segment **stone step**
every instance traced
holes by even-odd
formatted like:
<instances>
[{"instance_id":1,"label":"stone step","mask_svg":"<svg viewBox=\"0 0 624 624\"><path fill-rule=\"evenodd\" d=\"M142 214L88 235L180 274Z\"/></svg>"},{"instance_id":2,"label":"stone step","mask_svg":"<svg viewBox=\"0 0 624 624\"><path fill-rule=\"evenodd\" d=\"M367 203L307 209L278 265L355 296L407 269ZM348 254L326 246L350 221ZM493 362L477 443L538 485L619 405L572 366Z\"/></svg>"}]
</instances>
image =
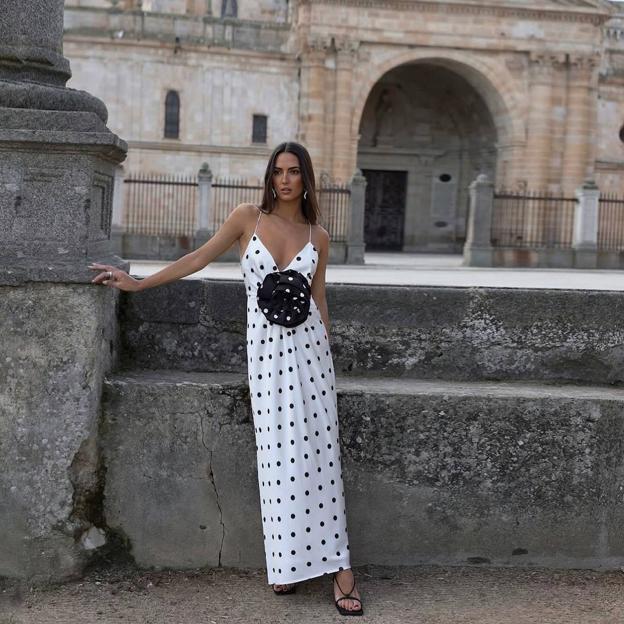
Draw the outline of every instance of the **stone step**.
<instances>
[{"instance_id":1,"label":"stone step","mask_svg":"<svg viewBox=\"0 0 624 624\"><path fill-rule=\"evenodd\" d=\"M326 289L331 321L330 338L336 371L342 375L400 377L417 379L480 380L526 380L624 384L624 292L485 288L395 287L332 284ZM138 368L244 372L246 368L246 297L242 282L214 280L184 280L138 293L123 293L121 300L122 369Z\"/></svg>"},{"instance_id":2,"label":"stone step","mask_svg":"<svg viewBox=\"0 0 624 624\"><path fill-rule=\"evenodd\" d=\"M624 388L513 383L455 382L374 377L356 378L337 377L338 405L352 563L411 565L426 563L452 564L487 562L500 565L544 565L558 567L618 567L624 559ZM137 370L111 376L105 383L101 434L106 471L105 514L109 527L125 535L138 564L182 568L216 564L258 567L264 566L254 438L246 379L243 374Z\"/></svg>"}]
</instances>

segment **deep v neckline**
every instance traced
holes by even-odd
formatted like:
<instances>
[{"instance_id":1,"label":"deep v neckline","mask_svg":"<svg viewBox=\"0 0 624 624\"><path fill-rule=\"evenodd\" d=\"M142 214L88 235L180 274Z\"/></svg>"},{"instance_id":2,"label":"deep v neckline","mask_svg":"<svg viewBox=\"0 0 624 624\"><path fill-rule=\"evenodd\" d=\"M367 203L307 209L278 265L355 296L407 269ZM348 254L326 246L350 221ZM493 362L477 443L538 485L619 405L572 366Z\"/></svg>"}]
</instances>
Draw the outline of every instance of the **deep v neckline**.
<instances>
[{"instance_id":1,"label":"deep v neckline","mask_svg":"<svg viewBox=\"0 0 624 624\"><path fill-rule=\"evenodd\" d=\"M260 243L270 257L273 263L273 266L280 272L286 271L306 248L308 245L312 244L311 237L311 223L310 226L309 235L309 239L305 245L296 253L284 268L279 268L278 264L275 259L274 256L268 248L264 243L260 237L257 231L258 226L263 212L259 209L258 217L251 240L255 237Z\"/></svg>"},{"instance_id":2,"label":"deep v neckline","mask_svg":"<svg viewBox=\"0 0 624 624\"><path fill-rule=\"evenodd\" d=\"M265 250L269 255L273 263L277 270L281 272L287 270L290 266L297 258L306 248L312 242L310 241L306 242L304 246L296 253L287 265L283 268L279 268L278 264L275 259L273 255L257 233L256 233L251 237L255 236Z\"/></svg>"}]
</instances>

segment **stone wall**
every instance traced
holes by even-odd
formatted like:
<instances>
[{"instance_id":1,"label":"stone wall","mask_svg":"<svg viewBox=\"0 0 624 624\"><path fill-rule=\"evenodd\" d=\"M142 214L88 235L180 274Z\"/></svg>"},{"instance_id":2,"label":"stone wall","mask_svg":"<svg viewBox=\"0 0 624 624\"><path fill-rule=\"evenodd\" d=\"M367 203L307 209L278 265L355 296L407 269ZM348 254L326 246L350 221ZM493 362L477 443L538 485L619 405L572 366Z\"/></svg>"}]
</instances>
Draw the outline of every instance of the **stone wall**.
<instances>
[{"instance_id":1,"label":"stone wall","mask_svg":"<svg viewBox=\"0 0 624 624\"><path fill-rule=\"evenodd\" d=\"M538 380L553 382L601 384L624 384L624 329L614 320L624 316L624 296L617 292L401 287L372 288L364 285L329 286L327 297L332 324L331 339L336 371L343 375L467 381ZM244 286L238 282L185 280L172 285L126 298L122 306L122 367L136 368L242 372L245 368Z\"/></svg>"},{"instance_id":2,"label":"stone wall","mask_svg":"<svg viewBox=\"0 0 624 624\"><path fill-rule=\"evenodd\" d=\"M622 293L329 286L332 350L337 377L338 409L352 564L478 564L617 568L623 563L624 379L621 374L624 338L617 322L624 299ZM110 375L105 386L102 428L103 461L106 467L104 511L110 533L120 535L139 566L187 568L204 565L264 566L253 433L245 366L244 294L239 283L209 281L182 283L128 296L121 306L125 369Z\"/></svg>"}]
</instances>

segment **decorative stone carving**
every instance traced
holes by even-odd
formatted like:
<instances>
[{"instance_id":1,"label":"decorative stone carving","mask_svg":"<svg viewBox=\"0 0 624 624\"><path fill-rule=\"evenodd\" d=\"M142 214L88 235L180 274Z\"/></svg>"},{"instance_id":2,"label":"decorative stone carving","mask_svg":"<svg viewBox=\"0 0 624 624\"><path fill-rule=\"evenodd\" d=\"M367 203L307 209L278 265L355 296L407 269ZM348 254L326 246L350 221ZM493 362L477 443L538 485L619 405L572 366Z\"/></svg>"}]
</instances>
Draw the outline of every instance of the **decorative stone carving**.
<instances>
[{"instance_id":1,"label":"decorative stone carving","mask_svg":"<svg viewBox=\"0 0 624 624\"><path fill-rule=\"evenodd\" d=\"M553 78L554 72L560 69L565 65L566 59L565 54L545 53L531 53L529 59L530 63L531 79L532 83L543 83L550 84Z\"/></svg>"},{"instance_id":2,"label":"decorative stone carving","mask_svg":"<svg viewBox=\"0 0 624 624\"><path fill-rule=\"evenodd\" d=\"M590 55L569 54L568 57L568 61L570 72L570 76L571 80L579 82L590 83L592 79L592 75L599 66L600 62L600 54Z\"/></svg>"}]
</instances>

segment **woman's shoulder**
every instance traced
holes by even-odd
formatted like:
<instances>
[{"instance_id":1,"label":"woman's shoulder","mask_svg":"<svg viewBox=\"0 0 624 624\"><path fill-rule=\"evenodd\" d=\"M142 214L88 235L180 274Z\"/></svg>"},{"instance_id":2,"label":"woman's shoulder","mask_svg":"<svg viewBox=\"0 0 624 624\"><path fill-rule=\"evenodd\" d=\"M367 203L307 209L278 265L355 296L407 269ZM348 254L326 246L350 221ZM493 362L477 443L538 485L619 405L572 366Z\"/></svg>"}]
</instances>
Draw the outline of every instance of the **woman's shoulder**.
<instances>
[{"instance_id":1,"label":"woman's shoulder","mask_svg":"<svg viewBox=\"0 0 624 624\"><path fill-rule=\"evenodd\" d=\"M243 214L253 214L257 216L260 210L260 209L256 204L244 202L237 205L233 210Z\"/></svg>"},{"instance_id":2,"label":"woman's shoulder","mask_svg":"<svg viewBox=\"0 0 624 624\"><path fill-rule=\"evenodd\" d=\"M323 237L329 239L329 234L327 230L321 225L317 223L317 224L312 225L312 231L317 233L318 235Z\"/></svg>"},{"instance_id":3,"label":"woman's shoulder","mask_svg":"<svg viewBox=\"0 0 624 624\"><path fill-rule=\"evenodd\" d=\"M330 239L330 235L324 227L319 224L314 224L316 225L312 225L312 235L317 244L324 246L329 244Z\"/></svg>"}]
</instances>

